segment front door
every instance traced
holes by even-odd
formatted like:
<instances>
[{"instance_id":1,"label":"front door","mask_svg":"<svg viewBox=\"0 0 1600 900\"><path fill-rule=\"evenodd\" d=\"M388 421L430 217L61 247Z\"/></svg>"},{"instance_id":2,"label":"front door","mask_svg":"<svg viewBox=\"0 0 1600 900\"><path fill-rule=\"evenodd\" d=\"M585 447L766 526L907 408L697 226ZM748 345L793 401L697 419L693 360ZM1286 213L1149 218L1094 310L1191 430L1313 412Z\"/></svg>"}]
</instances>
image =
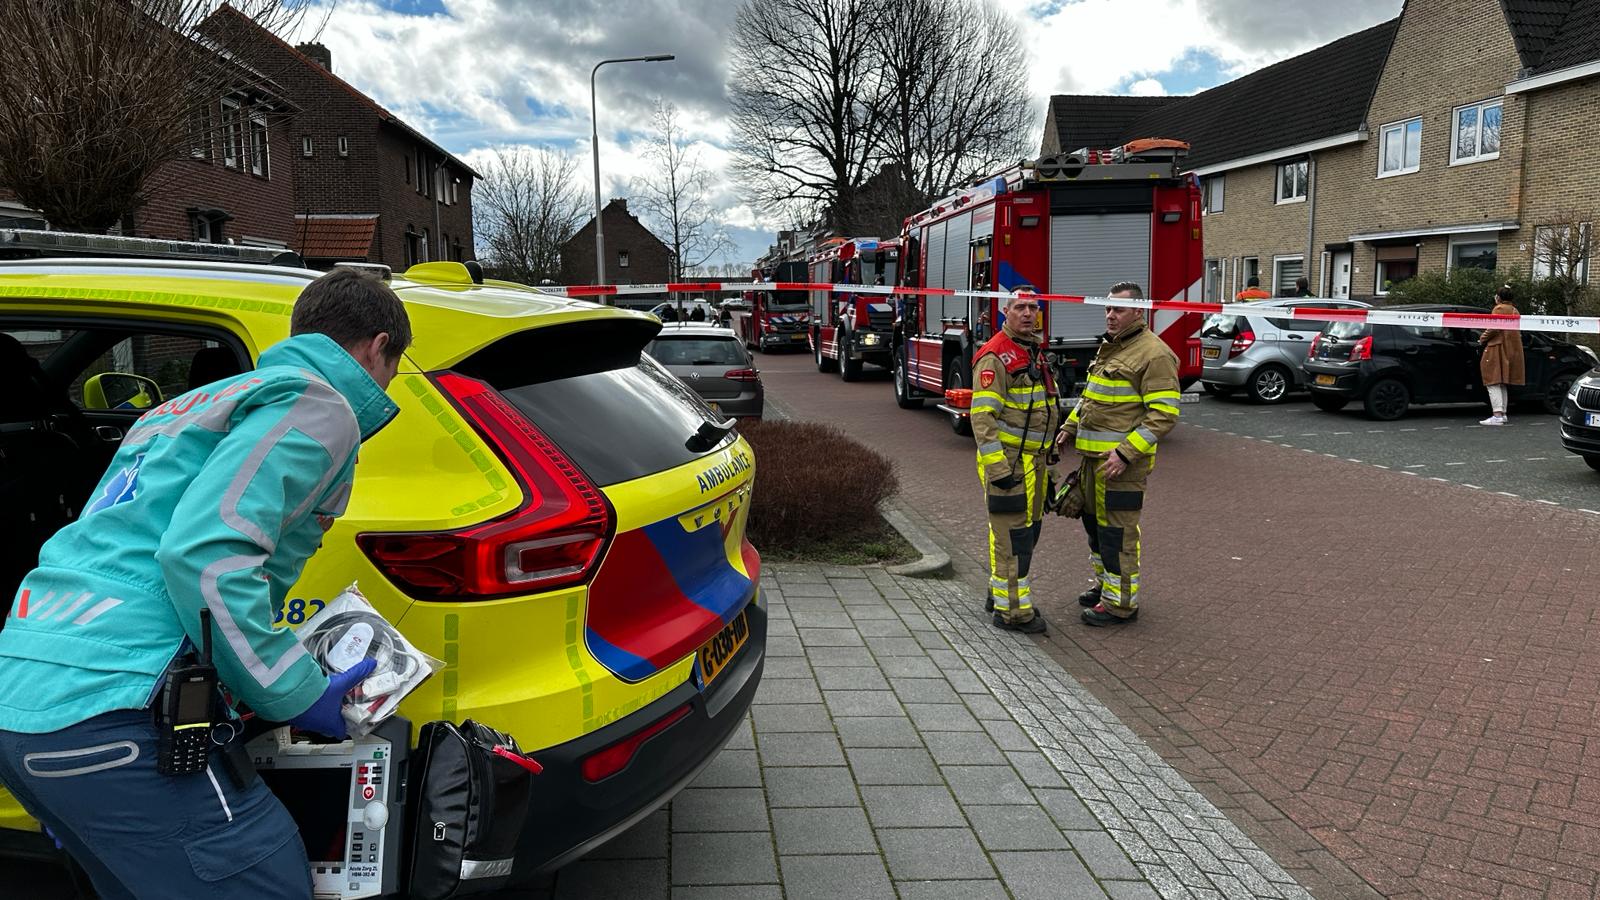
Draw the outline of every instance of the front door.
<instances>
[{"instance_id":1,"label":"front door","mask_svg":"<svg viewBox=\"0 0 1600 900\"><path fill-rule=\"evenodd\" d=\"M1348 299L1350 295L1352 256L1351 251L1341 251L1335 253L1332 258L1332 279L1330 297L1337 299Z\"/></svg>"}]
</instances>

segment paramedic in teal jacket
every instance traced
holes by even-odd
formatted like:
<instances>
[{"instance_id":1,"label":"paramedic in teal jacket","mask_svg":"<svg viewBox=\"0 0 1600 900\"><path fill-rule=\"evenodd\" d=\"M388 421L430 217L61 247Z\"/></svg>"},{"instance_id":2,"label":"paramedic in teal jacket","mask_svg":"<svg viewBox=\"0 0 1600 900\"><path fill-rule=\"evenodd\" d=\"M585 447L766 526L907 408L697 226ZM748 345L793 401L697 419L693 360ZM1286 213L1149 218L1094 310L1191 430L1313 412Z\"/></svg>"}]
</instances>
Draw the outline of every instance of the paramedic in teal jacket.
<instances>
[{"instance_id":1,"label":"paramedic in teal jacket","mask_svg":"<svg viewBox=\"0 0 1600 900\"><path fill-rule=\"evenodd\" d=\"M101 898L310 898L308 858L292 818L259 779L241 791L213 753L204 773L168 776L155 771L156 733L152 705L168 668L201 644L200 609L210 610L214 660L223 688L262 717L338 738L346 736L339 701L371 666L328 678L287 628L275 627L273 614L349 496L358 447L398 412L385 391L412 336L406 312L394 292L380 280L351 270L337 270L307 285L293 307L290 338L262 352L255 370L190 391L147 412L129 431L81 516L42 546L39 566L23 580L0 639L0 780L85 868Z\"/></svg>"}]
</instances>

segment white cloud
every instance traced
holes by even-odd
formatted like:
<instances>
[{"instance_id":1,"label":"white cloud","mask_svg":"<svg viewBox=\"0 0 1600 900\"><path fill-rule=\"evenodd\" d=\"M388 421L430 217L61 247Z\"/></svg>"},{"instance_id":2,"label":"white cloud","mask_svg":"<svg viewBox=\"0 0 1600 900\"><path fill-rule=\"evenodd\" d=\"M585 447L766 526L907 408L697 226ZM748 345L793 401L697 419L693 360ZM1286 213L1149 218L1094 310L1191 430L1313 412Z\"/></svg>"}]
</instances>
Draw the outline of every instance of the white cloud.
<instances>
[{"instance_id":1,"label":"white cloud","mask_svg":"<svg viewBox=\"0 0 1600 900\"><path fill-rule=\"evenodd\" d=\"M662 53L676 54L674 62L607 66L598 76L604 197L624 196L629 182L647 171L641 140L656 96L677 104L688 139L695 141L716 184L715 201L728 228L774 230L789 224L764 217L727 174L730 134L725 88L727 35L740 0L442 0L432 13L413 12L413 0L353 0L338 0L319 39L330 47L336 72L470 162L484 148L515 143L549 144L580 156L579 176L589 189L590 155L589 75L599 59ZM1330 17L1326 3L1293 0L994 0L1021 20L1032 63L1028 75L1038 118L1027 143L1037 144L1046 98L1055 93L1165 94L1199 53L1215 61L1202 76L1233 77L1397 13L1400 0L1353 0ZM751 239L738 258L753 258L766 246ZM322 21L316 7L306 21Z\"/></svg>"}]
</instances>

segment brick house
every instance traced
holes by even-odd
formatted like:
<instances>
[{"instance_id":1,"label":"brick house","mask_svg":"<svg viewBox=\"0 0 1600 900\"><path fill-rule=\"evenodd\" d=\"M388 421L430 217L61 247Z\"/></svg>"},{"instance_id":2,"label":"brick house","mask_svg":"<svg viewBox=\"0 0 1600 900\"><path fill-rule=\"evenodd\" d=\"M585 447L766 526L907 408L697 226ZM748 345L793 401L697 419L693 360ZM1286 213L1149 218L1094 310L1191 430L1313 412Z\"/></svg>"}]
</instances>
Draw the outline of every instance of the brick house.
<instances>
[{"instance_id":1,"label":"brick house","mask_svg":"<svg viewBox=\"0 0 1600 900\"><path fill-rule=\"evenodd\" d=\"M175 240L287 248L294 233L294 168L290 153L289 120L299 111L293 104L264 87L217 98L197 112L197 132L188 156L162 165L146 183L147 202L119 224L118 231L125 235ZM18 203L10 192L0 189L0 227L43 229L47 227L43 215Z\"/></svg>"},{"instance_id":2,"label":"brick house","mask_svg":"<svg viewBox=\"0 0 1600 900\"><path fill-rule=\"evenodd\" d=\"M606 262L605 279L608 284L657 284L673 280L672 254L669 248L628 210L626 199L612 199L602 209ZM594 217L561 246L561 279L564 284L596 284Z\"/></svg>"},{"instance_id":3,"label":"brick house","mask_svg":"<svg viewBox=\"0 0 1600 900\"><path fill-rule=\"evenodd\" d=\"M1167 99L1133 116L1131 98L1054 98L1045 146L1080 147L1072 138L1093 134L1101 147L1144 136L1178 137L1194 145L1186 166L1200 178L1205 199L1206 299L1233 296L1253 273L1275 294L1288 293L1302 273L1318 295L1372 298L1419 272L1465 266L1547 272L1550 262L1535 252L1554 234L1579 234L1600 211L1600 192L1586 164L1589 134L1600 108L1600 2L1584 0L1409 0L1399 17L1192 97Z\"/></svg>"}]
</instances>

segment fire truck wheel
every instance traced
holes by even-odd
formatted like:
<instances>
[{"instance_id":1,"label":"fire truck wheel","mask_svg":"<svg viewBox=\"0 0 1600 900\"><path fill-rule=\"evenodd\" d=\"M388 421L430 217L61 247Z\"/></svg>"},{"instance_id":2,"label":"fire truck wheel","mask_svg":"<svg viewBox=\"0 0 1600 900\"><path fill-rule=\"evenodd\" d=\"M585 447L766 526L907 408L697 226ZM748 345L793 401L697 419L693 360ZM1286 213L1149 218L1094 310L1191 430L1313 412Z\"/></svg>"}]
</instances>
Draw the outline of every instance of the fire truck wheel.
<instances>
[{"instance_id":1,"label":"fire truck wheel","mask_svg":"<svg viewBox=\"0 0 1600 900\"><path fill-rule=\"evenodd\" d=\"M923 399L910 396L912 389L909 382L908 361L903 353L896 353L894 363L894 384L896 404L903 409L917 409L923 407Z\"/></svg>"},{"instance_id":2,"label":"fire truck wheel","mask_svg":"<svg viewBox=\"0 0 1600 900\"><path fill-rule=\"evenodd\" d=\"M842 381L849 382L858 381L861 377L863 362L851 352L849 336L840 330L838 334L839 369Z\"/></svg>"},{"instance_id":3,"label":"fire truck wheel","mask_svg":"<svg viewBox=\"0 0 1600 900\"><path fill-rule=\"evenodd\" d=\"M838 362L823 355L822 342L820 332L814 332L812 338L817 371L824 373L833 372Z\"/></svg>"},{"instance_id":4,"label":"fire truck wheel","mask_svg":"<svg viewBox=\"0 0 1600 900\"><path fill-rule=\"evenodd\" d=\"M944 382L950 389L966 389L970 387L970 373L962 364L960 358L950 360L947 366ZM951 428L956 435L967 436L972 435L970 417L947 412Z\"/></svg>"}]
</instances>

